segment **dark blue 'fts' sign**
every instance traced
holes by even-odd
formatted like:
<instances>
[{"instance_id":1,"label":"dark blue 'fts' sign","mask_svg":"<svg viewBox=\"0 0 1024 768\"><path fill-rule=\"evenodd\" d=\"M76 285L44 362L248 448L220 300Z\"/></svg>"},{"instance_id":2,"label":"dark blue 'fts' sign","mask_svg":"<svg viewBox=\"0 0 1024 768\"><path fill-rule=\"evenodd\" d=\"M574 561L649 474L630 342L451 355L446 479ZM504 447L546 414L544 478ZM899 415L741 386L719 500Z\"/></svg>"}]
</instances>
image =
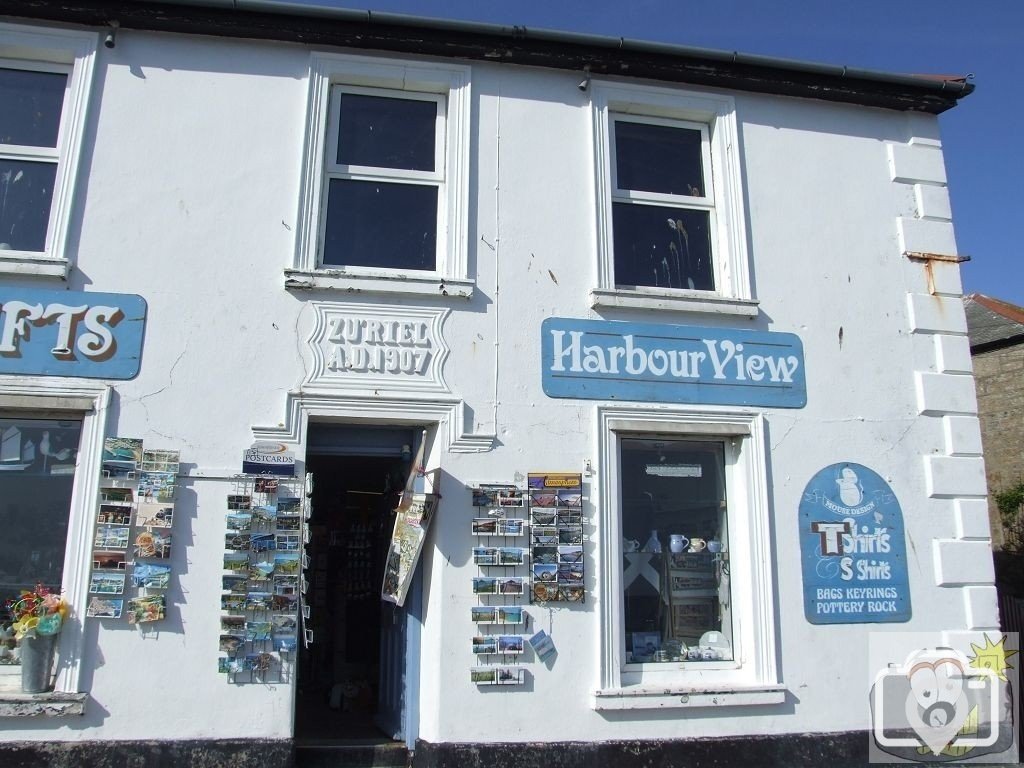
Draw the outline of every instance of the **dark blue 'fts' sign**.
<instances>
[{"instance_id":1,"label":"dark blue 'fts' sign","mask_svg":"<svg viewBox=\"0 0 1024 768\"><path fill-rule=\"evenodd\" d=\"M805 617L814 624L905 622L912 617L903 518L899 503L888 484L877 473L860 464L845 462L830 465L817 473L806 486L799 509L800 540L803 580Z\"/></svg>"}]
</instances>

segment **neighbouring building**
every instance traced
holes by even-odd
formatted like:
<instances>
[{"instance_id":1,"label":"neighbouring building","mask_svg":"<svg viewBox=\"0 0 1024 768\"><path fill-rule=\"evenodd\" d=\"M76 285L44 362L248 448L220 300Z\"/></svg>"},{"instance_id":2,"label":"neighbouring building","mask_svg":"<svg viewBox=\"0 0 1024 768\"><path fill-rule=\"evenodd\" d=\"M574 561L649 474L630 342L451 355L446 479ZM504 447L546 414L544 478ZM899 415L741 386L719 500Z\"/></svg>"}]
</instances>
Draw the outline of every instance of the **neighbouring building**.
<instances>
[{"instance_id":1,"label":"neighbouring building","mask_svg":"<svg viewBox=\"0 0 1024 768\"><path fill-rule=\"evenodd\" d=\"M0 582L5 597L40 583L64 594L72 612L58 636L51 690L23 693L24 670L40 665L36 643L1 641L0 698L0 763L89 765L120 754L216 764L286 765L311 759L307 746L386 738L398 746L375 756L425 766L511 765L528 749L531 761L720 764L723 751L773 765L863 765L886 696L911 697L902 661L918 650L905 631L960 649L998 629L982 447L938 118L974 89L963 79L907 76L599 37L239 0L180 2L8 0L0 18ZM915 757L917 742L886 736L891 753Z\"/></svg>"}]
</instances>

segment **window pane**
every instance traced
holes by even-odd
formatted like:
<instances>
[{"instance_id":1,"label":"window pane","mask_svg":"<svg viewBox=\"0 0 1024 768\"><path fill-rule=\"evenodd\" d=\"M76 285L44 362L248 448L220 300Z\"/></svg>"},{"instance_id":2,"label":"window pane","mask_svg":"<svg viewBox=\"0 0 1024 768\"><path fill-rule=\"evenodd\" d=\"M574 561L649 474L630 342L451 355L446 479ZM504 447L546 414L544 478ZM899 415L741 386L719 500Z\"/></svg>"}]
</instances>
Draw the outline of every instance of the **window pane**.
<instances>
[{"instance_id":1,"label":"window pane","mask_svg":"<svg viewBox=\"0 0 1024 768\"><path fill-rule=\"evenodd\" d=\"M620 287L636 287L687 288L701 290L714 290L710 236L710 214L705 211L627 203L614 203L613 208L613 227L615 284Z\"/></svg>"},{"instance_id":2,"label":"window pane","mask_svg":"<svg viewBox=\"0 0 1024 768\"><path fill-rule=\"evenodd\" d=\"M67 74L8 69L0 69L0 144L9 144L42 147L56 147L58 136Z\"/></svg>"},{"instance_id":3,"label":"window pane","mask_svg":"<svg viewBox=\"0 0 1024 768\"><path fill-rule=\"evenodd\" d=\"M435 137L437 105L434 101L400 99L345 93L341 97L337 162L342 164L425 171L435 171Z\"/></svg>"},{"instance_id":4,"label":"window pane","mask_svg":"<svg viewBox=\"0 0 1024 768\"><path fill-rule=\"evenodd\" d=\"M3 602L40 583L56 591L60 590L67 537L70 505L81 427L78 421L0 418L0 529L3 533L0 537L0 623L7 618L2 609Z\"/></svg>"},{"instance_id":5,"label":"window pane","mask_svg":"<svg viewBox=\"0 0 1024 768\"><path fill-rule=\"evenodd\" d=\"M623 561L623 597L627 661L643 663L733 659L728 575L724 447L721 442L639 438L621 440Z\"/></svg>"},{"instance_id":6,"label":"window pane","mask_svg":"<svg viewBox=\"0 0 1024 768\"><path fill-rule=\"evenodd\" d=\"M57 167L55 163L18 161L0 159L0 250L45 251L45 243Z\"/></svg>"},{"instance_id":7,"label":"window pane","mask_svg":"<svg viewBox=\"0 0 1024 768\"><path fill-rule=\"evenodd\" d=\"M329 183L328 206L323 258L323 265L344 265L434 271L436 266L437 186L374 182L333 179Z\"/></svg>"},{"instance_id":8,"label":"window pane","mask_svg":"<svg viewBox=\"0 0 1024 768\"><path fill-rule=\"evenodd\" d=\"M615 121L615 138L617 181L618 189L623 189L689 196L705 196L702 166L702 136L699 130L631 122Z\"/></svg>"}]
</instances>

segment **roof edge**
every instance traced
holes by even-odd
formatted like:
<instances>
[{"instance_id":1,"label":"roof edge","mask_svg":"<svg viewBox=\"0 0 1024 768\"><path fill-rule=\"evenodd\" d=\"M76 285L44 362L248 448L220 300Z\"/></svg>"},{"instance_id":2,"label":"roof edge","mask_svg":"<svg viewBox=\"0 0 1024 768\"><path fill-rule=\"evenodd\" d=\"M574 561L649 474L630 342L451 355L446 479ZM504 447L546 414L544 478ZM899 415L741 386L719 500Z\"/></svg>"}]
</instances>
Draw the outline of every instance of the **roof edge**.
<instances>
[{"instance_id":1,"label":"roof edge","mask_svg":"<svg viewBox=\"0 0 1024 768\"><path fill-rule=\"evenodd\" d=\"M593 75L613 75L808 98L898 110L938 114L952 108L975 88L966 78L943 79L914 75L902 75L725 51L576 33L317 6L306 6L272 0L4 0L3 16L101 26L116 20L122 28L292 42L309 45L377 50L573 70L588 69Z\"/></svg>"}]
</instances>

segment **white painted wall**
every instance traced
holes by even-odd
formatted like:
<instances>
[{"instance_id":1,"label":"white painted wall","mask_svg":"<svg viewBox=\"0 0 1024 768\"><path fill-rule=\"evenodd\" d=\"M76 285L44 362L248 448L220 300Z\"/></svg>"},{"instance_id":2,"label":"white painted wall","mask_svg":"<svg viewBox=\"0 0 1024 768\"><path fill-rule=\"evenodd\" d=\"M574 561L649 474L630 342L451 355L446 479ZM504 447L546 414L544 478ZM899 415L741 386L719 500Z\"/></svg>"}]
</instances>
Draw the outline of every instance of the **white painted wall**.
<instances>
[{"instance_id":1,"label":"white painted wall","mask_svg":"<svg viewBox=\"0 0 1024 768\"><path fill-rule=\"evenodd\" d=\"M578 74L473 63L472 155L469 222L470 272L478 282L472 300L415 302L452 309L443 331L452 350L444 377L468 408L467 431L498 434L491 452L449 453L439 439L432 454L445 471L444 500L424 562L429 574L422 670L421 737L431 741L577 740L831 731L867 728L867 635L871 625L811 626L803 617L796 510L806 481L829 463L848 460L871 466L891 483L905 516L914 619L902 629L956 631L995 625L994 613L969 607L958 581L937 587L938 556L955 558L960 542L953 492L930 499L924 458L960 452L948 443L941 412L919 401L913 372L939 372L936 345L956 345L933 327L914 334L907 296L928 293L924 268L901 257L896 218L917 216L915 185L924 182L930 199L945 192L931 179L892 180L887 147L924 139L913 148L933 152L938 128L933 117L736 92L753 282L761 313L757 319L589 309L588 292L597 279L590 98L577 89ZM598 686L597 529L588 548L588 601L584 606L527 610L554 638L560 653L552 669L531 661L528 687L478 689L469 682L472 593L469 481L510 482L514 471L577 470L596 457L595 401L551 400L540 391L540 322L553 315L748 328L796 333L804 343L809 404L802 410L768 410L773 550L781 678L790 694L785 705L754 708L601 714L591 708L591 692ZM314 299L346 301L346 296L285 291L282 270L292 265L309 51L297 46L120 31L115 50L100 49L71 238L72 289L141 294L150 303L143 361L137 380L116 383L108 432L179 449L191 475L236 471L254 427L290 426L285 394L303 382ZM291 734L291 687L229 684L216 668L225 483L194 477L183 480L175 521L175 588L166 621L145 629L89 623L82 679L93 697L81 720L6 722L4 738L38 740L287 737ZM946 292L960 291L954 267L938 267ZM980 472L980 459L965 470L969 478Z\"/></svg>"}]
</instances>

